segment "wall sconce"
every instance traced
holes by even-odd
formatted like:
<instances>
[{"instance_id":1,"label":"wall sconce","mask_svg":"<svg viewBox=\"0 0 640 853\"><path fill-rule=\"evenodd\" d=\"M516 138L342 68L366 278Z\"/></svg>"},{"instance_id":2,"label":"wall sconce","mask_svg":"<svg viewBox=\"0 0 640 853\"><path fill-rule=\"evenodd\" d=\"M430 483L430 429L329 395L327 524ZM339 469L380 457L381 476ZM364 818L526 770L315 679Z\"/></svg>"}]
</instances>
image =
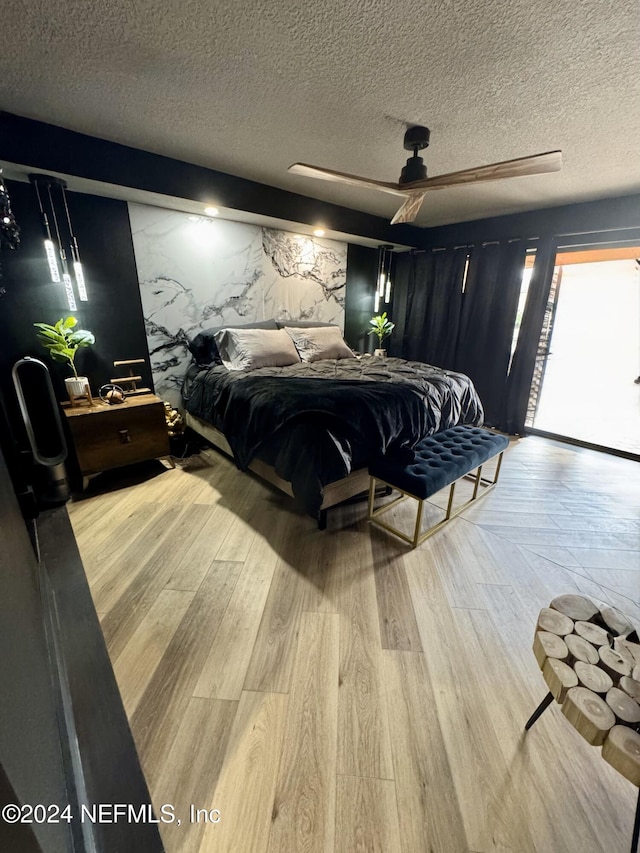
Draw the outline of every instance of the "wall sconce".
<instances>
[{"instance_id":1,"label":"wall sconce","mask_svg":"<svg viewBox=\"0 0 640 853\"><path fill-rule=\"evenodd\" d=\"M69 266L69 257L72 267L79 299L84 302L88 299L83 269L80 259L77 241L73 232L66 194L67 183L62 179L42 174L30 174L29 179L35 188L45 236L44 245L51 281L64 284L69 310L76 311L77 307L74 288ZM58 195L57 208L54 201ZM52 235L50 222L54 226Z\"/></svg>"},{"instance_id":2,"label":"wall sconce","mask_svg":"<svg viewBox=\"0 0 640 853\"><path fill-rule=\"evenodd\" d=\"M392 286L391 277L391 269L393 254L393 246L387 244L379 246L378 267L378 272L376 282L376 288L374 306L374 313L379 312L381 301L385 304L389 304L391 297L391 290Z\"/></svg>"}]
</instances>

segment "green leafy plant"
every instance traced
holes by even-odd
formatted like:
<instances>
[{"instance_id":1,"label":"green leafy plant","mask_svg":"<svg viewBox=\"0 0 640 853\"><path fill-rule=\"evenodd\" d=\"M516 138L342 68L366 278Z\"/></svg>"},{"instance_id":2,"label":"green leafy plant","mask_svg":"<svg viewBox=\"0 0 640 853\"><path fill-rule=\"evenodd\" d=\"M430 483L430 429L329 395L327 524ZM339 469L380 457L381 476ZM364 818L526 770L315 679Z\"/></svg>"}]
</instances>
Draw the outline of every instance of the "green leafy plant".
<instances>
[{"instance_id":1,"label":"green leafy plant","mask_svg":"<svg viewBox=\"0 0 640 853\"><path fill-rule=\"evenodd\" d=\"M368 335L376 335L379 340L379 345L381 349L384 338L390 335L395 327L395 324L387 318L387 313L384 312L380 315L375 316L369 321L372 328L368 330Z\"/></svg>"},{"instance_id":2,"label":"green leafy plant","mask_svg":"<svg viewBox=\"0 0 640 853\"><path fill-rule=\"evenodd\" d=\"M60 319L54 326L43 323L35 323L34 325L38 330L38 338L43 347L48 350L54 360L66 363L71 367L75 378L78 378L75 363L75 357L78 349L89 347L95 343L95 336L87 330L76 329L77 321L75 317L70 316L65 319Z\"/></svg>"}]
</instances>

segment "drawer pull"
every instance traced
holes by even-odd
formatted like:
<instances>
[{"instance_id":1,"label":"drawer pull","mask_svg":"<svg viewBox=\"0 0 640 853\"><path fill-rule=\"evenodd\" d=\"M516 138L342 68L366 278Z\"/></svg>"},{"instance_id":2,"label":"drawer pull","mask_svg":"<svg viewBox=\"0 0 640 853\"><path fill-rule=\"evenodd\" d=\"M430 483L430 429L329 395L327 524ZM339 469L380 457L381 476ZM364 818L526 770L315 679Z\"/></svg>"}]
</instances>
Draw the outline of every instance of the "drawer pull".
<instances>
[{"instance_id":1,"label":"drawer pull","mask_svg":"<svg viewBox=\"0 0 640 853\"><path fill-rule=\"evenodd\" d=\"M123 429L118 431L119 438L121 443L125 444L131 442L131 437L129 433L128 429Z\"/></svg>"}]
</instances>

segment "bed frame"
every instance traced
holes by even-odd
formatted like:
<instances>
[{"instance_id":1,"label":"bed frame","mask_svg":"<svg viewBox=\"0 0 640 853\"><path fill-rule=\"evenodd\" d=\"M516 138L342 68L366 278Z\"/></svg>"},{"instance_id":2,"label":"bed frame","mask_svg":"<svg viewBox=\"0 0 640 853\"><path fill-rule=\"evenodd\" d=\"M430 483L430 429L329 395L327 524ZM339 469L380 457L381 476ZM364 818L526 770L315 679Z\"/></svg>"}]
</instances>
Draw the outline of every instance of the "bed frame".
<instances>
[{"instance_id":1,"label":"bed frame","mask_svg":"<svg viewBox=\"0 0 640 853\"><path fill-rule=\"evenodd\" d=\"M362 468L341 479L325 485L323 489L323 500L318 517L318 525L321 530L326 528L326 513L329 508L360 495L366 498L369 486L369 476L367 468ZM186 425L227 455L233 458L233 452L223 433L207 422L186 412L185 417ZM272 466L258 459L254 459L249 466L250 470L288 495L294 497L290 482L279 477Z\"/></svg>"}]
</instances>

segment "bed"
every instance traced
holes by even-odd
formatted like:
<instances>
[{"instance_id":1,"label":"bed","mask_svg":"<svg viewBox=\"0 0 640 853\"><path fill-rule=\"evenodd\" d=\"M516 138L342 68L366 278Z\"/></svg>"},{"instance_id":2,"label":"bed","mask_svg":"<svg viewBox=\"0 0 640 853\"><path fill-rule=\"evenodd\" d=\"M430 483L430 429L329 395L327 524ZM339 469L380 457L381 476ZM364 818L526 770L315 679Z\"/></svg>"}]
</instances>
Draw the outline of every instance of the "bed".
<instances>
[{"instance_id":1,"label":"bed","mask_svg":"<svg viewBox=\"0 0 640 853\"><path fill-rule=\"evenodd\" d=\"M291 355L274 359L293 363L271 364L268 358L222 361L208 348L215 336L221 344L221 329L203 332L207 346L193 345L194 360L187 372L183 387L183 403L187 425L229 454L241 470L252 470L296 498L309 514L322 520L326 509L366 490L368 481L367 465L381 455L407 460L412 457L412 448L424 437L457 424L482 425L484 409L468 376L421 363L400 359L353 355L340 338L342 346L314 348L311 360L304 355L305 342L337 333L308 330L301 334L288 327L298 349ZM266 336L261 332L227 333L253 335L251 346Z\"/></svg>"}]
</instances>

